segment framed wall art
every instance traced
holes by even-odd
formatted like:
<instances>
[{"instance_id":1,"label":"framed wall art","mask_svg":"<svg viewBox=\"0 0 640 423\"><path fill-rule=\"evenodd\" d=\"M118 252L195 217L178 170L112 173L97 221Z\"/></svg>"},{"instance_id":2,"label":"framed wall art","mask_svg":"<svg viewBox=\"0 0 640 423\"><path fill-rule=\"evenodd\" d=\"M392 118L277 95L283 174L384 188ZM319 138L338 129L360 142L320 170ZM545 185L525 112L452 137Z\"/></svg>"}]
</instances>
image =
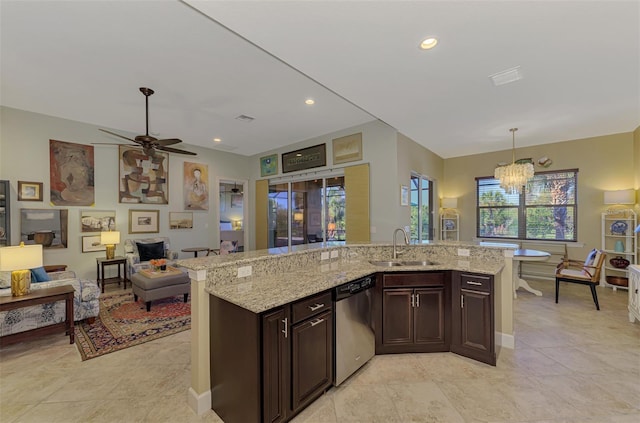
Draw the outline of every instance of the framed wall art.
<instances>
[{"instance_id":1,"label":"framed wall art","mask_svg":"<svg viewBox=\"0 0 640 423\"><path fill-rule=\"evenodd\" d=\"M145 210L129 209L129 234L144 233L159 233L159 210Z\"/></svg>"},{"instance_id":2,"label":"framed wall art","mask_svg":"<svg viewBox=\"0 0 640 423\"><path fill-rule=\"evenodd\" d=\"M90 233L106 231L114 231L116 228L116 210L111 210L107 211L103 210L81 210L80 214L81 230L82 233Z\"/></svg>"},{"instance_id":3,"label":"framed wall art","mask_svg":"<svg viewBox=\"0 0 640 423\"><path fill-rule=\"evenodd\" d=\"M409 190L408 186L401 185L401 189L400 204L402 206L408 206L409 204Z\"/></svg>"},{"instance_id":4,"label":"framed wall art","mask_svg":"<svg viewBox=\"0 0 640 423\"><path fill-rule=\"evenodd\" d=\"M50 200L52 205L59 206L90 206L95 203L94 182L94 146L54 140L50 140Z\"/></svg>"},{"instance_id":5,"label":"framed wall art","mask_svg":"<svg viewBox=\"0 0 640 423\"><path fill-rule=\"evenodd\" d=\"M333 154L333 164L338 164L362 160L362 133L359 133L334 139L333 140L332 148Z\"/></svg>"},{"instance_id":6,"label":"framed wall art","mask_svg":"<svg viewBox=\"0 0 640 423\"><path fill-rule=\"evenodd\" d=\"M261 177L265 177L275 175L278 173L278 154L273 154L268 156L262 157L260 159L260 165Z\"/></svg>"},{"instance_id":7,"label":"framed wall art","mask_svg":"<svg viewBox=\"0 0 640 423\"><path fill-rule=\"evenodd\" d=\"M43 183L39 182L34 182L18 181L18 201L43 201Z\"/></svg>"},{"instance_id":8,"label":"framed wall art","mask_svg":"<svg viewBox=\"0 0 640 423\"><path fill-rule=\"evenodd\" d=\"M142 148L125 145L119 145L119 202L134 204L168 204L168 184L169 154L155 149L153 157L144 153Z\"/></svg>"},{"instance_id":9,"label":"framed wall art","mask_svg":"<svg viewBox=\"0 0 640 423\"><path fill-rule=\"evenodd\" d=\"M208 165L199 163L184 162L183 180L184 182L183 194L184 198L184 210L209 210L208 183Z\"/></svg>"},{"instance_id":10,"label":"framed wall art","mask_svg":"<svg viewBox=\"0 0 640 423\"><path fill-rule=\"evenodd\" d=\"M21 209L21 239L19 240L27 244L42 244L44 249L52 249L67 248L68 238L68 209Z\"/></svg>"},{"instance_id":11,"label":"framed wall art","mask_svg":"<svg viewBox=\"0 0 640 423\"><path fill-rule=\"evenodd\" d=\"M193 212L169 212L169 225L170 229L193 229Z\"/></svg>"},{"instance_id":12,"label":"framed wall art","mask_svg":"<svg viewBox=\"0 0 640 423\"><path fill-rule=\"evenodd\" d=\"M106 251L106 246L101 243L101 235L91 235L87 236L82 236L82 253L101 251Z\"/></svg>"},{"instance_id":13,"label":"framed wall art","mask_svg":"<svg viewBox=\"0 0 640 423\"><path fill-rule=\"evenodd\" d=\"M326 143L301 149L282 154L282 169L283 173L290 172L318 167L326 166Z\"/></svg>"}]
</instances>

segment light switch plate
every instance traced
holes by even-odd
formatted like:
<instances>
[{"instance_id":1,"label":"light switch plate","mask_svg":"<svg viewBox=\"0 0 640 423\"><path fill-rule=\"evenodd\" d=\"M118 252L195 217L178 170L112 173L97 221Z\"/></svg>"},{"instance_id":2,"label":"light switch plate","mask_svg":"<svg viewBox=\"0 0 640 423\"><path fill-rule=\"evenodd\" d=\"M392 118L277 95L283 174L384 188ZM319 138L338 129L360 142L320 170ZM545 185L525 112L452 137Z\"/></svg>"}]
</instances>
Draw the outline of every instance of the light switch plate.
<instances>
[{"instance_id":1,"label":"light switch plate","mask_svg":"<svg viewBox=\"0 0 640 423\"><path fill-rule=\"evenodd\" d=\"M463 256L467 257L470 256L470 251L469 249L465 249L459 248L458 251L458 256Z\"/></svg>"},{"instance_id":2,"label":"light switch plate","mask_svg":"<svg viewBox=\"0 0 640 423\"><path fill-rule=\"evenodd\" d=\"M338 251L336 250L332 250L330 253L331 258L337 258L338 256Z\"/></svg>"},{"instance_id":3,"label":"light switch plate","mask_svg":"<svg viewBox=\"0 0 640 423\"><path fill-rule=\"evenodd\" d=\"M252 266L242 266L244 267L239 267L237 270L237 276L238 278L251 276L252 272Z\"/></svg>"}]
</instances>

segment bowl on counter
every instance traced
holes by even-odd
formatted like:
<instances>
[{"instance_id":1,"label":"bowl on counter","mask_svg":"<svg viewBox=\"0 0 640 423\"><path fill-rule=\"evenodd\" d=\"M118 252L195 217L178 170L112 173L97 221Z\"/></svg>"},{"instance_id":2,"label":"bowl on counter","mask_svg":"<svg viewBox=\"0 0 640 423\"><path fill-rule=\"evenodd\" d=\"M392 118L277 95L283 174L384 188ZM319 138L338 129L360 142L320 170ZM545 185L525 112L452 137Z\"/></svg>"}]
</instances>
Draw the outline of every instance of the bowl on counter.
<instances>
[{"instance_id":1,"label":"bowl on counter","mask_svg":"<svg viewBox=\"0 0 640 423\"><path fill-rule=\"evenodd\" d=\"M615 276L606 276L606 282L612 285L628 287L628 279L627 277Z\"/></svg>"}]
</instances>

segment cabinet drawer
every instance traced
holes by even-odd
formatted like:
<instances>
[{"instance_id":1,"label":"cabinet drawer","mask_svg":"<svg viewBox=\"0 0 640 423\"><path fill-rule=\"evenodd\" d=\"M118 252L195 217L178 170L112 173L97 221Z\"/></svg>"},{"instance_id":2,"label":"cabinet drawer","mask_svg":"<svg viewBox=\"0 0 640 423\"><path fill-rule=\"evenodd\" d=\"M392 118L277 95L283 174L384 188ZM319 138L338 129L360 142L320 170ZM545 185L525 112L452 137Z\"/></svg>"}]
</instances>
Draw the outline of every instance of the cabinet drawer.
<instances>
[{"instance_id":1,"label":"cabinet drawer","mask_svg":"<svg viewBox=\"0 0 640 423\"><path fill-rule=\"evenodd\" d=\"M325 292L304 299L297 302L292 305L292 323L294 324L309 317L332 308L332 301L331 292Z\"/></svg>"},{"instance_id":2,"label":"cabinet drawer","mask_svg":"<svg viewBox=\"0 0 640 423\"><path fill-rule=\"evenodd\" d=\"M461 276L461 289L473 290L478 291L491 292L491 287L492 277L490 276L472 274L462 273Z\"/></svg>"},{"instance_id":3,"label":"cabinet drawer","mask_svg":"<svg viewBox=\"0 0 640 423\"><path fill-rule=\"evenodd\" d=\"M385 274L383 277L383 287L420 287L433 285L444 286L444 273L440 272L433 272L431 273L414 273L392 274Z\"/></svg>"}]
</instances>

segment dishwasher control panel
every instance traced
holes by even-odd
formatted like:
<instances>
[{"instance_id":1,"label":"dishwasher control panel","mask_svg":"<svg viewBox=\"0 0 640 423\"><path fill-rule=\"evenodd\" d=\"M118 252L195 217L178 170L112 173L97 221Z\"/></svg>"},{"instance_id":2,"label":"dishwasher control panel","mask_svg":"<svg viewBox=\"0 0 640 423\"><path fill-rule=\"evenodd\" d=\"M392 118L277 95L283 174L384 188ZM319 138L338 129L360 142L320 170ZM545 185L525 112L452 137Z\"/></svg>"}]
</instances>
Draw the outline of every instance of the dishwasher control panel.
<instances>
[{"instance_id":1,"label":"dishwasher control panel","mask_svg":"<svg viewBox=\"0 0 640 423\"><path fill-rule=\"evenodd\" d=\"M345 298L362 291L373 287L375 283L375 275L371 275L366 277L358 279L348 283L335 288L335 301Z\"/></svg>"}]
</instances>

